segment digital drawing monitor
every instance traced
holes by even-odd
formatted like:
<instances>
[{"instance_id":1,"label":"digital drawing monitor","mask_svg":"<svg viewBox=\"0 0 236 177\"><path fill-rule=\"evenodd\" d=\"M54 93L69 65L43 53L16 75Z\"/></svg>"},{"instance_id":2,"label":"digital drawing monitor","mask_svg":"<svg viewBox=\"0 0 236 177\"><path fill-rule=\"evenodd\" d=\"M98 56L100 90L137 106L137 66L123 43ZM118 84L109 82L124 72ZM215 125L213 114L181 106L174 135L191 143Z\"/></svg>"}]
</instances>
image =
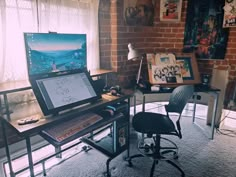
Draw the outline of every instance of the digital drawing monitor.
<instances>
[{"instance_id":1,"label":"digital drawing monitor","mask_svg":"<svg viewBox=\"0 0 236 177\"><path fill-rule=\"evenodd\" d=\"M32 77L30 79L31 84L32 88L44 115L55 114L61 111L83 104L95 101L102 97L94 87L92 79L88 72L80 70L75 70L77 71L70 72L58 73L43 75Z\"/></svg>"},{"instance_id":2,"label":"digital drawing monitor","mask_svg":"<svg viewBox=\"0 0 236 177\"><path fill-rule=\"evenodd\" d=\"M72 34L50 33L24 33L24 36L26 53L28 72L29 76L42 74L54 72L66 71L78 69L87 69L87 47L86 34Z\"/></svg>"}]
</instances>

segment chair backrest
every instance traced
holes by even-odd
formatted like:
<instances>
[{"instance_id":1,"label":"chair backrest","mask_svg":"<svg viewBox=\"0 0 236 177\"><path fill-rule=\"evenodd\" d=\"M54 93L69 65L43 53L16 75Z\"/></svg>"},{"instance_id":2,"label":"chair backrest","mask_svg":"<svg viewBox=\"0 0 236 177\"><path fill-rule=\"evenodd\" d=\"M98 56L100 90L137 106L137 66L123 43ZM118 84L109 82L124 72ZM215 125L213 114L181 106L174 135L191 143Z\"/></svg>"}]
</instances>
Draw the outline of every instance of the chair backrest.
<instances>
[{"instance_id":1,"label":"chair backrest","mask_svg":"<svg viewBox=\"0 0 236 177\"><path fill-rule=\"evenodd\" d=\"M177 87L176 87L171 94L170 97L168 105L165 106L167 112L173 112L181 114L183 110L189 99L193 96L194 90L194 89L193 85L182 85Z\"/></svg>"}]
</instances>

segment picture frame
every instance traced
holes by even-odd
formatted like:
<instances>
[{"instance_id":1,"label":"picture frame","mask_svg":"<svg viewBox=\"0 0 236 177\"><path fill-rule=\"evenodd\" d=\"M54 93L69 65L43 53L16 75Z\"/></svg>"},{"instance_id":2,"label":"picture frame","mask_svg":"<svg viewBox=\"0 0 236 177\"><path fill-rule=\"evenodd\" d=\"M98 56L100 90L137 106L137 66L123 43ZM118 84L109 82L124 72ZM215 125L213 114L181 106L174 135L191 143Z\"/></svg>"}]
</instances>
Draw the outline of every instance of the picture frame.
<instances>
[{"instance_id":1,"label":"picture frame","mask_svg":"<svg viewBox=\"0 0 236 177\"><path fill-rule=\"evenodd\" d=\"M236 0L225 0L225 6L223 7L224 11L223 26L223 28L234 27L236 27L236 16L234 8L235 10L236 8Z\"/></svg>"},{"instance_id":2,"label":"picture frame","mask_svg":"<svg viewBox=\"0 0 236 177\"><path fill-rule=\"evenodd\" d=\"M154 20L155 10L156 0L148 0L144 1L136 0L130 0L128 1L124 1L123 11L123 15L124 21L127 26L154 26Z\"/></svg>"},{"instance_id":3,"label":"picture frame","mask_svg":"<svg viewBox=\"0 0 236 177\"><path fill-rule=\"evenodd\" d=\"M201 83L200 75L199 73L197 61L195 56L192 52L192 54L187 54L177 55L176 58L176 63L180 64L181 66L181 72L183 79L183 84L197 84Z\"/></svg>"},{"instance_id":4,"label":"picture frame","mask_svg":"<svg viewBox=\"0 0 236 177\"><path fill-rule=\"evenodd\" d=\"M182 4L182 0L160 0L160 21L166 21L179 22L181 19Z\"/></svg>"},{"instance_id":5,"label":"picture frame","mask_svg":"<svg viewBox=\"0 0 236 177\"><path fill-rule=\"evenodd\" d=\"M223 28L224 9L228 9L226 8L222 9L225 5L225 0L216 0L218 1L213 0L209 1L203 0L188 0L188 2L184 35L183 53L194 53L197 60L224 60L226 55L227 47L229 32L229 28Z\"/></svg>"},{"instance_id":6,"label":"picture frame","mask_svg":"<svg viewBox=\"0 0 236 177\"><path fill-rule=\"evenodd\" d=\"M160 58L160 54L147 54L147 61L149 80L150 84L155 85L166 85L171 86L187 84L197 84L201 83L200 76L196 59L194 54L183 54L175 56L173 61L167 64L165 59L164 62L160 64L156 58Z\"/></svg>"}]
</instances>

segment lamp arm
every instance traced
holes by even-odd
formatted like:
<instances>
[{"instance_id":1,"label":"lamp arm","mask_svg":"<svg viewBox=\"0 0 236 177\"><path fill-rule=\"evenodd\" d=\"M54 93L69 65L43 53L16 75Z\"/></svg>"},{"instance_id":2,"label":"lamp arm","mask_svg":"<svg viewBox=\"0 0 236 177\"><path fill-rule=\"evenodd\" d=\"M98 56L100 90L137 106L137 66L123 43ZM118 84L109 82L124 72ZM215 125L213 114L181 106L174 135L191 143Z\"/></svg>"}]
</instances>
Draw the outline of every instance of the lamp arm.
<instances>
[{"instance_id":1,"label":"lamp arm","mask_svg":"<svg viewBox=\"0 0 236 177\"><path fill-rule=\"evenodd\" d=\"M143 56L140 61L139 70L138 71L136 84L138 84L140 79L141 71L142 68Z\"/></svg>"}]
</instances>

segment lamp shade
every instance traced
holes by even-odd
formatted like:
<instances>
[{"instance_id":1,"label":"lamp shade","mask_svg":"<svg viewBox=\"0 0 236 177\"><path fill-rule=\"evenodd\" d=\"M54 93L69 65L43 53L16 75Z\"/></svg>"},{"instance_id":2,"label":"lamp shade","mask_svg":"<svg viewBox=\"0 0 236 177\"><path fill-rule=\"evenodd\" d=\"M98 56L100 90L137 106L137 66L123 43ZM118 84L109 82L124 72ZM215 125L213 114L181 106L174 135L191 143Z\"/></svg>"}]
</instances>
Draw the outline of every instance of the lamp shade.
<instances>
[{"instance_id":1,"label":"lamp shade","mask_svg":"<svg viewBox=\"0 0 236 177\"><path fill-rule=\"evenodd\" d=\"M134 49L133 45L130 43L128 45L129 52L128 55L128 60L134 60L138 59L139 55L138 51Z\"/></svg>"}]
</instances>

